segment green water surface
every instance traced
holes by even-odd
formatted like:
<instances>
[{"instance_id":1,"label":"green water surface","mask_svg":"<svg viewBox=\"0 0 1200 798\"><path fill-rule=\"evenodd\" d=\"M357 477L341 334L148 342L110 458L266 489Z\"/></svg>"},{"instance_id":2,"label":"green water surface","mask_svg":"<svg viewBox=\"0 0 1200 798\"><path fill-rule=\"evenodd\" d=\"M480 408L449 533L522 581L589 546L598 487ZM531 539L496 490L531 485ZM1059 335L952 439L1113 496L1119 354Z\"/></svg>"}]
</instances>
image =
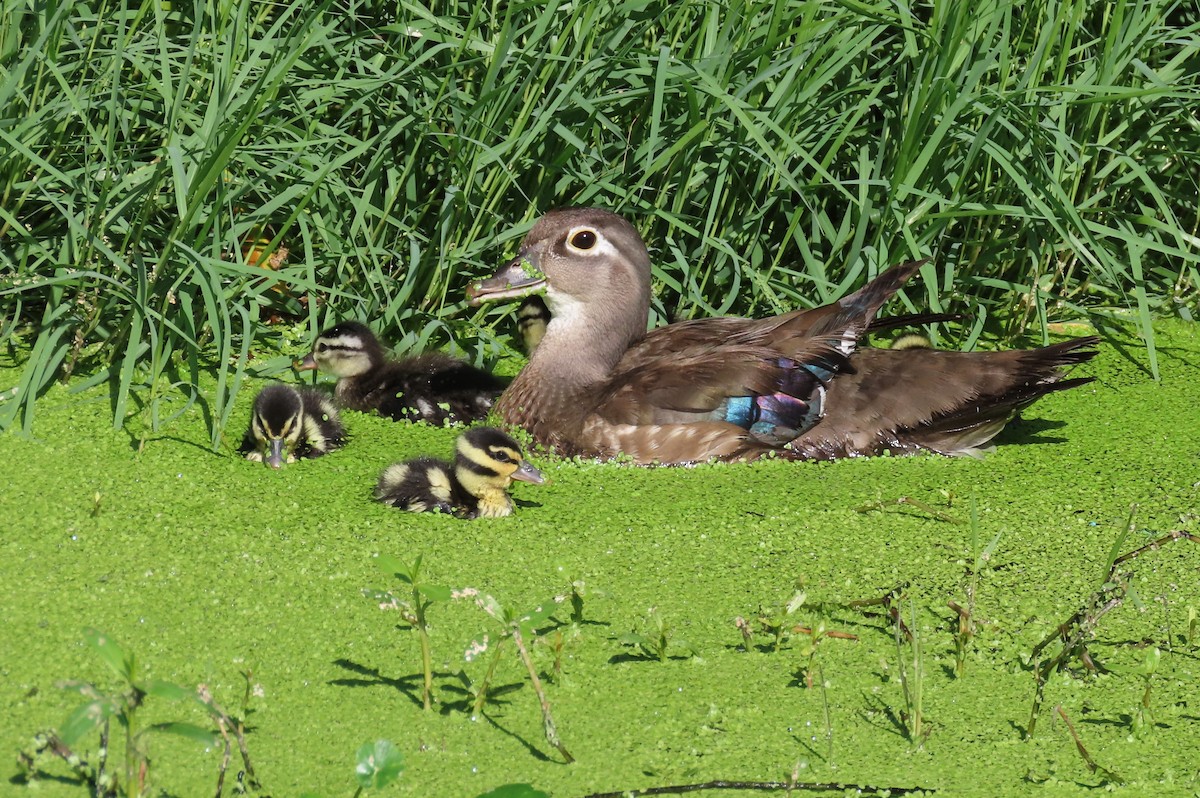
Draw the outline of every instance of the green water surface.
<instances>
[{"instance_id":1,"label":"green water surface","mask_svg":"<svg viewBox=\"0 0 1200 798\"><path fill-rule=\"evenodd\" d=\"M1200 546L1183 539L1127 563L1132 592L1094 624L1087 651L1107 672L1090 673L1077 658L1049 679L1036 733L1025 739L1034 695L1034 673L1022 664L1035 645L1084 605L1103 580L1106 560L1136 503L1135 527L1123 552L1173 531L1200 532L1200 334L1196 325L1162 323L1158 384L1137 364L1138 342L1105 343L1097 359L1075 371L1097 381L1037 402L984 460L923 457L654 469L534 458L550 484L516 486L517 515L494 521L407 514L370 502L375 477L392 459L450 453L455 432L347 413L351 442L343 451L274 472L235 455L254 391L243 391L228 445L214 455L198 405L136 449L143 419L114 432L107 391L55 389L40 401L33 439L0 435L0 591L4 621L0 629L0 795L84 796L64 765L45 762L45 776L25 785L15 757L37 731L60 725L80 699L56 685L69 678L113 686L110 673L83 640L84 627L101 628L135 653L148 676L207 688L228 707L238 706L247 668L263 694L251 700L249 749L267 794L351 795L355 750L366 741L390 738L405 755L407 770L388 795L474 796L510 782L528 782L556 797L720 780L838 782L883 787L923 787L943 795L1200 795L1200 631L1189 638L1189 610L1200 610ZM430 611L437 705L421 711L418 638L362 594L362 588L395 586L371 560L377 554L423 555L428 579L455 587L473 587L521 610L582 584L584 623L549 629L532 647L563 743L578 761L567 765L544 738L539 705L520 662L510 649L494 680L504 691L479 719L463 706L459 673L481 680L486 662L464 662L463 650L496 623L468 600L433 606ZM151 741L153 795L213 795L221 751L164 736ZM788 622L856 635L819 640L808 687L809 639L801 634L772 651L762 635L746 646L734 620L778 608L800 590L805 598ZM971 504L983 544L1001 536L975 587L975 633L961 678L954 675L954 601L966 605L972 555ZM924 652L920 674L882 607L848 608L846 602L875 598L905 583L901 606ZM674 641L665 662L643 658L617 638L651 629L650 608L669 625ZM903 661L910 690L919 685L927 736L917 745L904 730ZM191 707L149 702L145 720L205 720ZM1155 646L1163 653L1150 683L1148 723L1135 730L1148 679L1139 669ZM1066 713L1091 758L1111 775L1089 770L1057 708ZM16 383L18 363L0 362L0 386Z\"/></svg>"}]
</instances>

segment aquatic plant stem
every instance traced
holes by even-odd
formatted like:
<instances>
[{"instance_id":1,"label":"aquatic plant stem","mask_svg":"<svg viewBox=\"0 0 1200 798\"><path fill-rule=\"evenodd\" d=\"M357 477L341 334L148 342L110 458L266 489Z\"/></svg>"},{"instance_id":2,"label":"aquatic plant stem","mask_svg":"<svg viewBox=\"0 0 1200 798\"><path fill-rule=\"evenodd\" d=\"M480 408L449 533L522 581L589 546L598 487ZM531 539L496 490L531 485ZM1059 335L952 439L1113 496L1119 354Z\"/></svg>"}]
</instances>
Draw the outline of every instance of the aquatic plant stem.
<instances>
[{"instance_id":1,"label":"aquatic plant stem","mask_svg":"<svg viewBox=\"0 0 1200 798\"><path fill-rule=\"evenodd\" d=\"M416 622L415 626L418 632L421 649L423 673L423 708L427 711L432 710L432 657L424 611L423 600L421 593L414 580L413 589L413 606Z\"/></svg>"},{"instance_id":2,"label":"aquatic plant stem","mask_svg":"<svg viewBox=\"0 0 1200 798\"><path fill-rule=\"evenodd\" d=\"M481 713L485 704L492 679L500 657L505 637L501 636L498 640L492 657L480 687L477 689L475 701L472 710L472 716L478 717Z\"/></svg>"},{"instance_id":3,"label":"aquatic plant stem","mask_svg":"<svg viewBox=\"0 0 1200 798\"><path fill-rule=\"evenodd\" d=\"M540 703L544 721L544 730L547 741L558 750L568 764L576 761L560 740L550 710L549 704L534 665L523 640L518 623L512 626L512 637L530 676L531 683Z\"/></svg>"},{"instance_id":4,"label":"aquatic plant stem","mask_svg":"<svg viewBox=\"0 0 1200 798\"><path fill-rule=\"evenodd\" d=\"M95 776L95 785L97 792L97 798L101 798L105 789L105 773L108 756L110 732L110 723L106 719L101 728L100 739L100 748L98 752L98 761Z\"/></svg>"},{"instance_id":5,"label":"aquatic plant stem","mask_svg":"<svg viewBox=\"0 0 1200 798\"><path fill-rule=\"evenodd\" d=\"M1200 544L1200 536L1181 530L1177 530L1117 557L1119 547L1115 544L1109 556L1109 569L1101 586L1089 597L1083 606L1065 622L1059 625L1034 647L1029 658L1034 673L1036 688L1030 719L1025 731L1027 739L1033 736L1044 697L1045 681L1051 673L1063 667L1076 656L1090 671L1100 670L1087 651L1086 642L1092 631L1103 617L1122 603L1127 594L1132 572L1120 573L1120 566L1148 552L1157 550L1166 544L1182 540ZM1043 662L1039 656L1056 639L1061 640L1061 647L1057 654Z\"/></svg>"},{"instance_id":6,"label":"aquatic plant stem","mask_svg":"<svg viewBox=\"0 0 1200 798\"><path fill-rule=\"evenodd\" d=\"M231 745L225 722L222 718L217 718L218 729L224 741L224 749L219 769L216 789L215 794L218 798L223 794L224 781L231 759Z\"/></svg>"},{"instance_id":7,"label":"aquatic plant stem","mask_svg":"<svg viewBox=\"0 0 1200 798\"><path fill-rule=\"evenodd\" d=\"M125 790L127 796L141 796L140 789L134 792L133 787L134 761L135 757L134 748L134 721L137 698L136 688L131 703L122 715L125 729L125 743L124 762Z\"/></svg>"}]
</instances>

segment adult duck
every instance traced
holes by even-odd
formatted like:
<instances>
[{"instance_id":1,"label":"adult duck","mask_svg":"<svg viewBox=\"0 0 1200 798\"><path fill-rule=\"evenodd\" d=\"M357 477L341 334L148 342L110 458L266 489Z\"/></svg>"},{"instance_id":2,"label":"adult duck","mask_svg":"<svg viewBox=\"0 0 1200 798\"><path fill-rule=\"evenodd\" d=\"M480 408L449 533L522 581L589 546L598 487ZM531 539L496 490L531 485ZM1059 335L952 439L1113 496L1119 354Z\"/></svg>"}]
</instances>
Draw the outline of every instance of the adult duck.
<instances>
[{"instance_id":1,"label":"adult duck","mask_svg":"<svg viewBox=\"0 0 1200 798\"><path fill-rule=\"evenodd\" d=\"M552 318L528 364L496 402L495 409L506 423L527 429L538 443L564 454L606 458L624 455L641 464L680 464L711 460L752 460L772 452L787 458L821 460L855 456L931 451L949 455L979 453L1017 412L1045 394L1090 382L1090 378L1063 379L1065 368L1092 358L1097 337L1084 337L1037 349L996 352L964 352L927 349L875 349L857 344L881 306L918 270L922 260L893 266L858 291L830 305L762 319L710 318L676 323L646 332L650 299L650 260L644 242L628 220L601 209L552 210L537 221L522 243L519 256L490 277L468 286L471 304L543 292Z\"/></svg>"}]
</instances>

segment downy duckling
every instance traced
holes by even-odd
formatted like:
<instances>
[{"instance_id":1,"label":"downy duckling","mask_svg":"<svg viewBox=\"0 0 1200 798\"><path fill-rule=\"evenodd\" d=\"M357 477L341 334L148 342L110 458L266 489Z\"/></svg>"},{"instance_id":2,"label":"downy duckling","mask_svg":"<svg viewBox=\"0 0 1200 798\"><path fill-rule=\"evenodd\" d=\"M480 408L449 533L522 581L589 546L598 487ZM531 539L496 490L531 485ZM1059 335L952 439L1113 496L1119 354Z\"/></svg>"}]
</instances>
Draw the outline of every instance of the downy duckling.
<instances>
[{"instance_id":1,"label":"downy duckling","mask_svg":"<svg viewBox=\"0 0 1200 798\"><path fill-rule=\"evenodd\" d=\"M273 468L280 468L285 462L292 463L297 459L318 457L342 446L345 441L345 432L333 402L325 395L314 389L297 389L279 382L263 388L254 401L250 426L239 449L247 460L264 463Z\"/></svg>"},{"instance_id":2,"label":"downy duckling","mask_svg":"<svg viewBox=\"0 0 1200 798\"><path fill-rule=\"evenodd\" d=\"M453 464L431 457L422 457L388 466L380 475L375 492L377 501L412 512L441 511L461 518L502 517L513 513L513 503L506 490L514 480L540 484L544 482L542 474L524 459L520 444L495 427L471 428L456 440L456 457Z\"/></svg>"},{"instance_id":3,"label":"downy duckling","mask_svg":"<svg viewBox=\"0 0 1200 798\"><path fill-rule=\"evenodd\" d=\"M394 420L420 420L440 425L446 422L466 422L483 419L506 385L505 381L446 354L434 352L400 360L390 359L381 343L366 325L358 322L343 322L326 330L317 337L312 351L299 365L300 369L319 369L338 377L334 397L341 407L366 412L374 412Z\"/></svg>"},{"instance_id":4,"label":"downy duckling","mask_svg":"<svg viewBox=\"0 0 1200 798\"><path fill-rule=\"evenodd\" d=\"M888 348L895 350L928 349L934 349L933 345L929 337L920 333L908 333L898 337L891 342Z\"/></svg>"},{"instance_id":5,"label":"downy duckling","mask_svg":"<svg viewBox=\"0 0 1200 798\"><path fill-rule=\"evenodd\" d=\"M541 296L536 294L525 298L519 306L516 312L518 331L521 337L527 357L532 355L543 338L551 319L551 314L545 302Z\"/></svg>"}]
</instances>

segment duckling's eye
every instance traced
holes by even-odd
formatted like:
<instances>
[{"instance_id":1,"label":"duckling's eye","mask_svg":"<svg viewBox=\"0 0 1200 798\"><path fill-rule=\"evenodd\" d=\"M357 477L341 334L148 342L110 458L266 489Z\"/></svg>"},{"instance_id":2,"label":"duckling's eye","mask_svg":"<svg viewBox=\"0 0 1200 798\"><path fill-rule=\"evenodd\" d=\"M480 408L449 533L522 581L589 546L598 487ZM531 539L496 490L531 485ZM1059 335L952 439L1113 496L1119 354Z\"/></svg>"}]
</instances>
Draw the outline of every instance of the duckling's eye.
<instances>
[{"instance_id":1,"label":"duckling's eye","mask_svg":"<svg viewBox=\"0 0 1200 798\"><path fill-rule=\"evenodd\" d=\"M590 250L597 244L597 237L594 231L585 229L576 233L571 237L570 242L573 247L580 250Z\"/></svg>"},{"instance_id":2,"label":"duckling's eye","mask_svg":"<svg viewBox=\"0 0 1200 798\"><path fill-rule=\"evenodd\" d=\"M493 459L497 461L497 462L506 463L512 462L512 458L506 450L494 449L491 452Z\"/></svg>"},{"instance_id":3,"label":"duckling's eye","mask_svg":"<svg viewBox=\"0 0 1200 798\"><path fill-rule=\"evenodd\" d=\"M327 344L323 342L321 342L316 345L316 352L325 352L329 348Z\"/></svg>"}]
</instances>

